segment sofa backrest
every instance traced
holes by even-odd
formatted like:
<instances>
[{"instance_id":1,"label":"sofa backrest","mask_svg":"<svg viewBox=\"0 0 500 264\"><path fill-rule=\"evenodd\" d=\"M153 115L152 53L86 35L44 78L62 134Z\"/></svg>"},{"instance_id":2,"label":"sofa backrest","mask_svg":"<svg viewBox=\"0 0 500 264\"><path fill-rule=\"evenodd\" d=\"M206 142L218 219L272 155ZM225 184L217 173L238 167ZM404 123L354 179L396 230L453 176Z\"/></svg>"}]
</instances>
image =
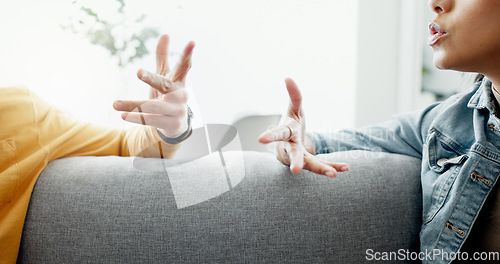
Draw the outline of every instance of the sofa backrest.
<instances>
[{"instance_id":1,"label":"sofa backrest","mask_svg":"<svg viewBox=\"0 0 500 264\"><path fill-rule=\"evenodd\" d=\"M351 170L333 179L307 172L294 175L270 153L250 152L226 152L223 166L214 161L220 153L214 153L196 160L178 165L175 160L144 159L141 167L134 166L134 158L118 157L81 157L67 158L51 162L40 176L33 192L24 228L19 258L20 263L271 263L357 263L365 261L370 252L388 252L402 250L417 251L421 217L420 160L395 154L356 151L322 155L321 159L350 163ZM208 190L221 188L214 197L180 208L169 176L180 172L187 177L199 178ZM242 174L240 184L232 185L219 177L221 168ZM201 195L199 189L192 188L193 195ZM183 192L188 195L190 186L185 185ZM157 168L160 161L164 169L146 169Z\"/></svg>"}]
</instances>

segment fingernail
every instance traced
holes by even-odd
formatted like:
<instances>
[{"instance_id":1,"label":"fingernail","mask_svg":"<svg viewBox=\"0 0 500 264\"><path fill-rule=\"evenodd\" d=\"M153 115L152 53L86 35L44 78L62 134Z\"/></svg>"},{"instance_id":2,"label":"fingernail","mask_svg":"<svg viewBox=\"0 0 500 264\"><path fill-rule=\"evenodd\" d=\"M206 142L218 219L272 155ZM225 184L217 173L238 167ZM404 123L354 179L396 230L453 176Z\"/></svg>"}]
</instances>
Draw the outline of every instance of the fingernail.
<instances>
[{"instance_id":1,"label":"fingernail","mask_svg":"<svg viewBox=\"0 0 500 264\"><path fill-rule=\"evenodd\" d=\"M140 79L145 80L146 80L150 78L150 75L147 71L143 70L142 73L142 78Z\"/></svg>"},{"instance_id":2,"label":"fingernail","mask_svg":"<svg viewBox=\"0 0 500 264\"><path fill-rule=\"evenodd\" d=\"M263 140L268 141L273 141L274 139L274 135L270 134L267 135L263 136L265 137L262 137Z\"/></svg>"},{"instance_id":3,"label":"fingernail","mask_svg":"<svg viewBox=\"0 0 500 264\"><path fill-rule=\"evenodd\" d=\"M331 171L327 171L329 172L326 172L326 176L331 177L331 178L335 177L335 172Z\"/></svg>"},{"instance_id":4,"label":"fingernail","mask_svg":"<svg viewBox=\"0 0 500 264\"><path fill-rule=\"evenodd\" d=\"M339 170L344 172L345 171L349 171L349 167L348 166L344 166L340 168L341 169Z\"/></svg>"},{"instance_id":5,"label":"fingernail","mask_svg":"<svg viewBox=\"0 0 500 264\"><path fill-rule=\"evenodd\" d=\"M119 101L115 101L114 104L114 108L117 109L121 109L122 105L123 104Z\"/></svg>"},{"instance_id":6,"label":"fingernail","mask_svg":"<svg viewBox=\"0 0 500 264\"><path fill-rule=\"evenodd\" d=\"M294 164L290 166L290 169L292 173L296 175L297 174L299 174L302 170L302 168L297 166L298 165Z\"/></svg>"}]
</instances>

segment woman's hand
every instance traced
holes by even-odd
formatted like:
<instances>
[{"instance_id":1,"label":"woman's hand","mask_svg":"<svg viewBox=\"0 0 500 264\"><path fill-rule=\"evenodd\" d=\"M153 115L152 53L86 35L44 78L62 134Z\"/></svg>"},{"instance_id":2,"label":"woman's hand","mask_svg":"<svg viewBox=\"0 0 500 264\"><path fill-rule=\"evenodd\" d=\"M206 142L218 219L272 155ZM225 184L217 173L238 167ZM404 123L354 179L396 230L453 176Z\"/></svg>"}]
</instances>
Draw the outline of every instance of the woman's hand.
<instances>
[{"instance_id":1,"label":"woman's hand","mask_svg":"<svg viewBox=\"0 0 500 264\"><path fill-rule=\"evenodd\" d=\"M118 100L114 102L114 108L118 111L124 111L121 116L123 120L134 123L153 126L157 128L163 135L173 138L177 137L184 133L188 128L187 120L188 116L187 106L188 96L185 86L185 80L188 72L191 66L191 58L194 47L194 42L189 42L185 48L181 57L175 67L171 72L168 65L168 51L169 39L168 35L162 35L158 42L156 52L156 74L142 69L138 70L137 75L142 81L150 85L150 100L140 101L130 101Z\"/></svg>"},{"instance_id":2,"label":"woman's hand","mask_svg":"<svg viewBox=\"0 0 500 264\"><path fill-rule=\"evenodd\" d=\"M321 161L314 156L315 152L314 145L310 139L306 136L306 130L305 119L301 104L302 98L300 91L295 83L292 79L286 78L285 83L291 100L288 109L287 115L283 120L279 127L266 131L259 137L258 141L265 144L273 142L276 142L276 148L275 153L278 160L285 164L289 165L292 173L297 174L304 169L330 177L335 177L338 171L345 171L349 170L348 165L340 163L333 163Z\"/></svg>"}]
</instances>

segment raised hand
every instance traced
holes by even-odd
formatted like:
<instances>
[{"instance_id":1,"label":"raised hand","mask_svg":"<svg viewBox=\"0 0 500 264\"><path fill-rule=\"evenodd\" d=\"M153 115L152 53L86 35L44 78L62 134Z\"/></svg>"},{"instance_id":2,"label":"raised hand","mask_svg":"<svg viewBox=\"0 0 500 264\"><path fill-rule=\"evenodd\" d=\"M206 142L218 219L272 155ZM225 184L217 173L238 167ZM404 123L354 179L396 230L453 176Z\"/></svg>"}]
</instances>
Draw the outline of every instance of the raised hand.
<instances>
[{"instance_id":1,"label":"raised hand","mask_svg":"<svg viewBox=\"0 0 500 264\"><path fill-rule=\"evenodd\" d=\"M302 97L299 88L292 79L288 78L285 81L290 99L287 115L283 120L279 127L265 131L259 138L259 142L266 144L276 141L276 148L275 153L278 160L285 164L289 165L292 173L297 174L304 169L330 177L335 177L338 171L345 171L349 170L348 165L341 163L334 163L321 161L314 156L315 152L313 142L306 136L306 130L305 119L302 107Z\"/></svg>"},{"instance_id":2,"label":"raised hand","mask_svg":"<svg viewBox=\"0 0 500 264\"><path fill-rule=\"evenodd\" d=\"M188 128L187 120L188 116L187 106L188 96L185 86L185 80L191 66L191 58L194 47L194 42L189 42L186 46L181 57L175 67L171 72L168 65L168 51L169 39L168 35L162 35L158 42L156 52L156 62L157 66L156 73L149 72L143 69L138 70L137 75L142 81L150 85L150 100L134 101L130 101L118 100L114 102L114 108L119 111L124 111L121 116L123 120L134 123L153 126L157 128L163 135L173 138L177 137L184 133Z\"/></svg>"}]
</instances>

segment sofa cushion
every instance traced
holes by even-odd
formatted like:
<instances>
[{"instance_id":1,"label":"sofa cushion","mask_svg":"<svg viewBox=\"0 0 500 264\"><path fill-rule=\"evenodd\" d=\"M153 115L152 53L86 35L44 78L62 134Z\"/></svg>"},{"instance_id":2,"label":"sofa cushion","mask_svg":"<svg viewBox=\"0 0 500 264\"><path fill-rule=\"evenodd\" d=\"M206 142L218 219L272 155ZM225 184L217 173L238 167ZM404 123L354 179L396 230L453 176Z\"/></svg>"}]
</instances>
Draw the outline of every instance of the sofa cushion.
<instances>
[{"instance_id":1,"label":"sofa cushion","mask_svg":"<svg viewBox=\"0 0 500 264\"><path fill-rule=\"evenodd\" d=\"M236 152L214 153L199 159L183 163L179 161L120 157L72 157L51 162L40 176L33 192L25 224L20 252L19 261L27 263L72 263L77 262L124 263L358 263L366 260L368 250L375 252L387 252L401 250L418 250L418 236L421 220L420 160L395 154L354 151L320 155L322 159L349 163L352 169L332 179L305 171L297 175L290 174L288 167L276 160L272 154L255 152ZM182 182L180 175L203 182L202 186L192 186L192 181ZM183 194L189 202L179 204L176 200L182 200L178 194ZM190 189L192 195L199 198L190 199ZM177 183L170 184L176 176ZM209 194L203 193L203 185ZM210 193L212 187L218 190Z\"/></svg>"}]
</instances>

